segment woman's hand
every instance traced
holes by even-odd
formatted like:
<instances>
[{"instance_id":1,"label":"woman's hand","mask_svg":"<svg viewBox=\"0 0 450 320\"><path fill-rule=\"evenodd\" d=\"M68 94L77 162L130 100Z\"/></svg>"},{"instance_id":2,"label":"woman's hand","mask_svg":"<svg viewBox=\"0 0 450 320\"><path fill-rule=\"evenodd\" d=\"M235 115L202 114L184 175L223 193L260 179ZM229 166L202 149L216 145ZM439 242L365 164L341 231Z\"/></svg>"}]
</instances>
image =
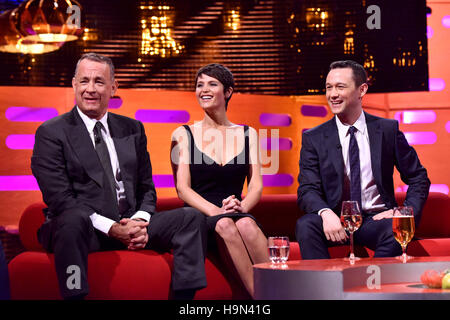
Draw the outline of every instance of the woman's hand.
<instances>
[{"instance_id":1,"label":"woman's hand","mask_svg":"<svg viewBox=\"0 0 450 320\"><path fill-rule=\"evenodd\" d=\"M224 212L222 213L230 213L243 212L243 209L241 205L241 201L234 196L236 195L232 195L222 201L222 208L221 208Z\"/></svg>"},{"instance_id":2,"label":"woman's hand","mask_svg":"<svg viewBox=\"0 0 450 320\"><path fill-rule=\"evenodd\" d=\"M241 202L234 196L236 195L232 195L222 200L222 207L214 207L216 208L213 213L212 215L226 214L231 213L241 212L242 208L241 206Z\"/></svg>"}]
</instances>

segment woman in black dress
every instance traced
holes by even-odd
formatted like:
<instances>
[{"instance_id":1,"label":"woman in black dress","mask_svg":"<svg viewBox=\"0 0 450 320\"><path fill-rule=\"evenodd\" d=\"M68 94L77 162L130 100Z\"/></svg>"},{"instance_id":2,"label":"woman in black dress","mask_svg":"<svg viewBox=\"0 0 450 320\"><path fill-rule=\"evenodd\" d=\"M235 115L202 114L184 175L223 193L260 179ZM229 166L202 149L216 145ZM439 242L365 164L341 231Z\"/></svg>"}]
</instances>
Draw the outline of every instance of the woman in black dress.
<instances>
[{"instance_id":1,"label":"woman in black dress","mask_svg":"<svg viewBox=\"0 0 450 320\"><path fill-rule=\"evenodd\" d=\"M219 251L223 259L230 258L249 294L253 297L254 290L252 265L269 261L266 238L250 212L260 199L263 187L258 156L258 137L255 129L231 123L226 114L227 106L233 92L234 82L232 73L225 67L219 64L211 64L201 68L197 74L195 82L197 100L204 111L203 121L177 128L172 135L172 164L178 196L189 206L193 207L205 214L210 232L217 235ZM247 194L242 201L241 194L246 177L248 182Z\"/></svg>"}]
</instances>

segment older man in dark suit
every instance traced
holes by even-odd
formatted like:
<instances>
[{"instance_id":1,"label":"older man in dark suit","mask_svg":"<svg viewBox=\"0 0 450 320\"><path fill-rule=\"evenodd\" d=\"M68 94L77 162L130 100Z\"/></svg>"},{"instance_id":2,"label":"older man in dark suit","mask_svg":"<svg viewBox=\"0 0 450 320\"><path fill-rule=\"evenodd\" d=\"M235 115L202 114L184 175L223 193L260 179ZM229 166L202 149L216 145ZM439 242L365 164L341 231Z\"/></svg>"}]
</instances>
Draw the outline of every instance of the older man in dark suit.
<instances>
[{"instance_id":1,"label":"older man in dark suit","mask_svg":"<svg viewBox=\"0 0 450 320\"><path fill-rule=\"evenodd\" d=\"M89 293L87 277L87 258L89 252L112 249L124 249L135 250L147 248L162 251L174 250L174 268L172 276L172 287L175 298L185 299L193 298L196 290L206 286L204 259L206 244L206 228L204 217L191 208L182 208L165 212L155 212L156 193L152 177L152 170L147 147L147 140L142 123L133 119L107 112L109 100L117 90L118 84L114 77L114 66L109 58L93 53L82 55L78 62L72 83L77 105L69 112L47 121L37 129L31 165L32 171L38 182L48 209L45 214L47 219L39 231L39 240L47 250L55 253L55 263L61 294L65 299L80 299ZM73 282L73 275L78 272L80 282Z\"/></svg>"},{"instance_id":2,"label":"older man in dark suit","mask_svg":"<svg viewBox=\"0 0 450 320\"><path fill-rule=\"evenodd\" d=\"M409 186L404 204L413 207L416 225L419 222L423 206L428 196L430 183L426 169L422 166L414 149L408 144L403 133L399 130L397 121L377 117L364 112L362 108L362 99L368 89L366 72L362 66L352 60L332 62L326 81L326 95L329 106L335 117L323 124L304 132L299 164L300 168L298 194L298 205L306 214L297 221L296 236L299 243L303 259L312 259L329 258L328 246L345 242L348 237L341 224L339 216L343 200L353 200L358 202L363 214L363 223L354 236L355 242L374 250L377 258L397 255L401 253L401 247L394 239L392 229L392 208L396 206L393 182L393 171L395 166L399 170L402 180Z\"/></svg>"}]
</instances>

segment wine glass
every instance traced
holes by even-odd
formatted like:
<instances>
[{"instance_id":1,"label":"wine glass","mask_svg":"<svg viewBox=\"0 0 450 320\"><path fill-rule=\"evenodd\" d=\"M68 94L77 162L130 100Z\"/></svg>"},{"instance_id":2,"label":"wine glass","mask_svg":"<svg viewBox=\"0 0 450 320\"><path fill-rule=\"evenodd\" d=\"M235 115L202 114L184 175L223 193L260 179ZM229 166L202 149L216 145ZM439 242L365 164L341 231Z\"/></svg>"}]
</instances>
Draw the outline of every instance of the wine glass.
<instances>
[{"instance_id":1,"label":"wine glass","mask_svg":"<svg viewBox=\"0 0 450 320\"><path fill-rule=\"evenodd\" d=\"M276 264L280 263L284 264L288 259L290 246L289 239L287 236L276 236L272 237L268 237L268 243L269 257L272 263L272 264Z\"/></svg>"},{"instance_id":2,"label":"wine glass","mask_svg":"<svg viewBox=\"0 0 450 320\"><path fill-rule=\"evenodd\" d=\"M357 201L343 201L342 206L341 216L340 217L342 226L346 231L350 233L350 257L345 259L348 259L352 265L355 261L361 258L355 257L354 252L353 233L361 226L362 222L362 216L360 211L359 206Z\"/></svg>"},{"instance_id":3,"label":"wine glass","mask_svg":"<svg viewBox=\"0 0 450 320\"><path fill-rule=\"evenodd\" d=\"M413 212L413 208L406 206L401 206L393 209L393 216L392 225L394 236L397 242L401 245L402 249L402 255L395 258L401 259L404 264L406 261L414 258L406 254L406 249L409 243L412 239L414 235L415 231L415 224Z\"/></svg>"}]
</instances>

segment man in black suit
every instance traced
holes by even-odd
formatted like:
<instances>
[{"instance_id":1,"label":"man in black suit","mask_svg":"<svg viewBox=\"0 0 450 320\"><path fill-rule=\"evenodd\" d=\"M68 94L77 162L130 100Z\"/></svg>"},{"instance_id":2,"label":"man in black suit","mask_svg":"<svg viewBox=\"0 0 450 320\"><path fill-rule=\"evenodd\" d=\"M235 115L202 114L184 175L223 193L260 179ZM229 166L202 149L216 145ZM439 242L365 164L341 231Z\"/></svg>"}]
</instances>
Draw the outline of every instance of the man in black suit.
<instances>
[{"instance_id":1,"label":"man in black suit","mask_svg":"<svg viewBox=\"0 0 450 320\"><path fill-rule=\"evenodd\" d=\"M147 147L147 140L142 123L133 119L107 112L109 101L116 91L118 84L114 77L114 66L109 58L93 53L89 53L82 56L78 62L72 83L77 105L69 112L47 121L37 129L31 165L32 171L38 182L47 206L46 221L39 230L38 236L45 249L55 253L55 264L61 295L66 299L80 299L89 293L87 278L87 253L100 250L123 249L133 250L148 249L167 251L173 249L174 267L172 278L173 298L178 299L192 299L196 290L206 286L204 263L206 243L206 227L203 215L190 208L182 208L164 212L156 212L156 193L152 177L152 170ZM77 282L73 276L81 277Z\"/></svg>"},{"instance_id":2,"label":"man in black suit","mask_svg":"<svg viewBox=\"0 0 450 320\"><path fill-rule=\"evenodd\" d=\"M326 81L326 95L329 106L335 117L321 125L304 132L302 137L298 194L298 206L306 214L297 221L296 234L303 259L314 259L329 258L328 247L345 242L348 237L340 222L341 203L345 200L354 200L358 202L363 214L363 224L354 234L355 243L361 244L375 251L375 257L385 257L399 255L402 247L394 240L392 229L392 210L396 205L393 182L394 165L400 173L402 180L409 186L404 205L413 207L416 225L419 223L422 209L428 195L430 183L426 170L421 164L415 151L407 142L404 135L399 129L397 121L377 117L364 112L362 108L362 99L368 89L366 72L362 66L352 60L332 62Z\"/></svg>"}]
</instances>

